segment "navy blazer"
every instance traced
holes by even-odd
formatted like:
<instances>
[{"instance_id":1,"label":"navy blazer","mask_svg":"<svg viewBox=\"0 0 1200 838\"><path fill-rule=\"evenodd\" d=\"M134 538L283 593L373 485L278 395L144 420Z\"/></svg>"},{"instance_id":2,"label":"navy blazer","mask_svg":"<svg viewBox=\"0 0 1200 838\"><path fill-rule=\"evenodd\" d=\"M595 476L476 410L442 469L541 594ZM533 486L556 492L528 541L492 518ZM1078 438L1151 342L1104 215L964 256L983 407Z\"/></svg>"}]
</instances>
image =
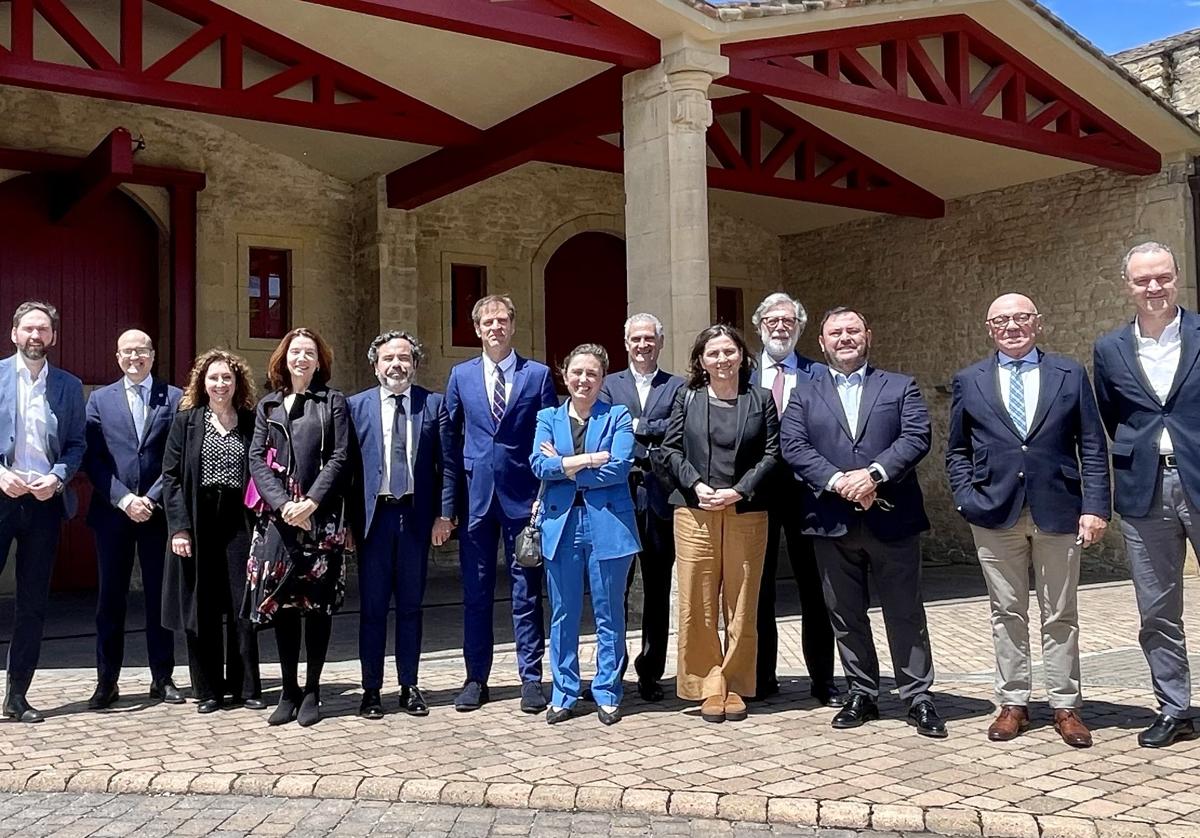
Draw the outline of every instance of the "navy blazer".
<instances>
[{"instance_id":1,"label":"navy blazer","mask_svg":"<svg viewBox=\"0 0 1200 838\"><path fill-rule=\"evenodd\" d=\"M1111 512L1107 446L1091 384L1082 365L1068 358L1040 352L1038 402L1024 438L1019 434L1001 397L998 360L995 353L955 374L946 462L947 474L958 510L969 523L989 529L1012 528L1027 504L1037 528L1050 533L1076 533L1081 513L1108 518Z\"/></svg>"},{"instance_id":2,"label":"navy blazer","mask_svg":"<svg viewBox=\"0 0 1200 838\"><path fill-rule=\"evenodd\" d=\"M539 485L531 470L529 458L532 451L538 411L559 404L549 368L545 365L517 355L510 396L499 427L494 422L491 411L491 394L486 391L483 360L480 356L454 366L450 374L444 404L449 417L452 443L447 463L455 490L445 492L442 507L444 516L458 519L463 525L486 517L494 497L499 499L501 512L510 520L529 517ZM466 496L465 509L459 501L460 493Z\"/></svg>"},{"instance_id":3,"label":"navy blazer","mask_svg":"<svg viewBox=\"0 0 1200 838\"><path fill-rule=\"evenodd\" d=\"M46 397L48 405L46 454L51 463L51 473L58 477L63 487L64 514L68 518L73 517L77 508L77 498L69 483L82 464L86 448L85 407L81 381L73 375L47 363ZM11 468L14 458L18 399L17 379L19 356L15 354L0 362L0 465Z\"/></svg>"},{"instance_id":4,"label":"navy blazer","mask_svg":"<svg viewBox=\"0 0 1200 838\"><path fill-rule=\"evenodd\" d=\"M96 528L131 522L116 504L127 494L148 497L158 505L162 500L162 463L168 434L182 395L181 390L156 377L152 379L146 419L141 440L137 439L123 378L92 392L86 404L87 451L82 465L95 489L89 506L87 523Z\"/></svg>"},{"instance_id":5,"label":"navy blazer","mask_svg":"<svg viewBox=\"0 0 1200 838\"><path fill-rule=\"evenodd\" d=\"M797 479L789 468L779 467L772 472L770 479L771 504L773 508L786 510L786 514L795 514L796 493L801 487L797 487ZM828 375L827 368L824 364L801 355L797 352L792 352L792 360L797 369L797 387L801 381L810 381L822 374ZM762 367L756 367L751 376L751 384L762 388ZM785 411L789 405L784 404Z\"/></svg>"},{"instance_id":6,"label":"navy blazer","mask_svg":"<svg viewBox=\"0 0 1200 838\"><path fill-rule=\"evenodd\" d=\"M435 519L441 515L445 473L443 462L445 451L449 444L449 419L444 410L443 396L413 384L410 390L410 421L416 450L412 471L413 510L416 524L425 534L420 540L427 540ZM360 518L362 536L369 534L377 497L380 491L384 463L382 413L379 387L375 386L349 397L348 403L360 456L363 509Z\"/></svg>"},{"instance_id":7,"label":"navy blazer","mask_svg":"<svg viewBox=\"0 0 1200 838\"><path fill-rule=\"evenodd\" d=\"M674 399L678 389L686 383L682 377L668 373L660 369L651 381L651 389L643 409L631 369L626 369L606 376L599 397L602 401L626 407L635 425L634 465L644 473L643 483L645 503L661 518L671 517L672 509L668 499L671 487L662 485L655 475L650 459L650 451L660 446L665 435ZM643 492L639 492L639 509L641 504Z\"/></svg>"},{"instance_id":8,"label":"navy blazer","mask_svg":"<svg viewBox=\"0 0 1200 838\"><path fill-rule=\"evenodd\" d=\"M1200 498L1200 368L1196 365L1200 350L1200 315L1182 309L1180 360L1172 386L1165 400L1160 402L1140 366L1132 322L1098 338L1094 348L1094 373L1098 406L1111 442L1115 510L1123 516L1142 517L1149 514L1161 468L1159 459L1158 444L1163 427L1169 431L1178 463L1179 475L1190 498Z\"/></svg>"},{"instance_id":9,"label":"navy blazer","mask_svg":"<svg viewBox=\"0 0 1200 838\"><path fill-rule=\"evenodd\" d=\"M798 381L781 421L781 446L785 460L805 486L807 527L815 535L833 537L844 535L855 516L860 516L873 535L888 542L912 536L930 528L915 467L928 453L931 443L931 425L926 405L913 377L868 366L861 395L858 434L852 434L830 371L826 371L813 379ZM865 468L875 462L882 466L889 478L878 487L878 497L890 502L894 508L886 511L875 505L865 512L826 487L835 473Z\"/></svg>"}]
</instances>

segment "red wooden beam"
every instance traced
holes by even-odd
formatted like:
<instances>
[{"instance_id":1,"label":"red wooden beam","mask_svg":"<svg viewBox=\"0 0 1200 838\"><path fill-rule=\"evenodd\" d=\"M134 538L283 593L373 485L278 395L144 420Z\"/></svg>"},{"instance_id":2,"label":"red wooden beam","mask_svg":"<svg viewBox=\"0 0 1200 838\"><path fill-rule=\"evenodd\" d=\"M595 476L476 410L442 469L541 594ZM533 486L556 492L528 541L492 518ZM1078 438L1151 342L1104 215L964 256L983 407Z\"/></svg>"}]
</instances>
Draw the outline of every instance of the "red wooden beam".
<instances>
[{"instance_id":1,"label":"red wooden beam","mask_svg":"<svg viewBox=\"0 0 1200 838\"><path fill-rule=\"evenodd\" d=\"M730 73L721 83L748 91L1137 174L1151 174L1161 170L1161 157L1155 149L969 17L950 15L726 45L722 50L730 60ZM943 66L937 66L922 43L935 38L942 42ZM982 82L972 87L969 68L975 59L990 67ZM861 50L878 50L881 67L877 71ZM997 115L986 113L997 98L1003 103ZM1027 95L1043 104L1028 113ZM910 95L910 81L922 95Z\"/></svg>"},{"instance_id":2,"label":"red wooden beam","mask_svg":"<svg viewBox=\"0 0 1200 838\"><path fill-rule=\"evenodd\" d=\"M484 0L304 0L311 3L349 11L603 62L631 69L642 69L659 63L661 50L659 40L587 0L524 0L520 2Z\"/></svg>"},{"instance_id":3,"label":"red wooden beam","mask_svg":"<svg viewBox=\"0 0 1200 838\"><path fill-rule=\"evenodd\" d=\"M22 149L0 148L0 169L29 172L48 172L69 174L79 169L81 158L60 154ZM206 185L206 177L203 173L173 168L134 164L131 173L123 179L123 183L163 187L176 187L196 192L203 191Z\"/></svg>"},{"instance_id":4,"label":"red wooden beam","mask_svg":"<svg viewBox=\"0 0 1200 838\"><path fill-rule=\"evenodd\" d=\"M125 128L117 128L112 131L63 183L60 194L55 197L52 215L57 222L70 225L73 220L83 215L121 184L127 182L133 173L133 142L130 134Z\"/></svg>"},{"instance_id":5,"label":"red wooden beam","mask_svg":"<svg viewBox=\"0 0 1200 838\"><path fill-rule=\"evenodd\" d=\"M431 145L469 143L479 132L472 126L238 14L211 0L121 0L119 20L119 56L114 56L62 0L10 0L9 9L10 50L0 49L0 83L298 126ZM180 38L151 67L143 68L145 18L143 13L146 3L199 26L190 36ZM78 56L79 61L58 63L35 58L39 53L34 42L41 32L34 19L40 14ZM208 84L176 81L170 78L213 43L221 42L221 61ZM270 89L271 78L245 89L241 70L250 50L284 66L278 74L292 85ZM281 95L289 88L311 79L314 94L309 101ZM195 29L184 24L180 31Z\"/></svg>"},{"instance_id":6,"label":"red wooden beam","mask_svg":"<svg viewBox=\"0 0 1200 838\"><path fill-rule=\"evenodd\" d=\"M389 174L387 178L388 203L391 208L412 209L538 158L539 150L547 145L619 130L621 122L623 68L611 68L516 115L482 132L473 144L442 149Z\"/></svg>"}]
</instances>

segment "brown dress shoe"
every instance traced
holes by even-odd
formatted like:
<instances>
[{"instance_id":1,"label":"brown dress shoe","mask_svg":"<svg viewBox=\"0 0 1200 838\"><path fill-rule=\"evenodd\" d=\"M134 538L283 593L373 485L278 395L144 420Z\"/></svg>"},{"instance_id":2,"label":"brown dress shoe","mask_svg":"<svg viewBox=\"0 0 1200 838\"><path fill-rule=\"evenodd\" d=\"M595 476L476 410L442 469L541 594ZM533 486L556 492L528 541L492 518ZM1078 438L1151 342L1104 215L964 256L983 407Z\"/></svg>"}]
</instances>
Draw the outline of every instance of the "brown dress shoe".
<instances>
[{"instance_id":1,"label":"brown dress shoe","mask_svg":"<svg viewBox=\"0 0 1200 838\"><path fill-rule=\"evenodd\" d=\"M731 721L741 721L745 719L748 713L745 701L736 693L731 692L727 694L724 704L724 712L726 720Z\"/></svg>"},{"instance_id":2,"label":"brown dress shoe","mask_svg":"<svg viewBox=\"0 0 1200 838\"><path fill-rule=\"evenodd\" d=\"M1059 709L1055 711L1054 726L1065 743L1073 747L1082 748L1092 747L1093 742L1092 735L1075 710L1067 709Z\"/></svg>"},{"instance_id":3,"label":"brown dress shoe","mask_svg":"<svg viewBox=\"0 0 1200 838\"><path fill-rule=\"evenodd\" d=\"M994 741L1010 741L1028 729L1029 725L1028 713L1024 706L1016 705L1003 705L999 714L990 726L987 733L989 740Z\"/></svg>"},{"instance_id":4,"label":"brown dress shoe","mask_svg":"<svg viewBox=\"0 0 1200 838\"><path fill-rule=\"evenodd\" d=\"M703 720L707 722L718 723L724 722L726 717L725 712L725 701L723 696L717 695L706 698L703 702L700 709L700 714Z\"/></svg>"}]
</instances>

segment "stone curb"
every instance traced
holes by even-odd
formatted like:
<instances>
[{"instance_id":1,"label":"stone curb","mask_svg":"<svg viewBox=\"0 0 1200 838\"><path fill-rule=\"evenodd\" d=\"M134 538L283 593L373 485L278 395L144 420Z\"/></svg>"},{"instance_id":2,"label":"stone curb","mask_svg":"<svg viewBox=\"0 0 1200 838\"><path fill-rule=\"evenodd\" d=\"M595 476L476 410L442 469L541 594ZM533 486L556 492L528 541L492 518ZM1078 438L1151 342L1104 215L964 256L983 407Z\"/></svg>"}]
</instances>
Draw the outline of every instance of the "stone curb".
<instances>
[{"instance_id":1,"label":"stone curb","mask_svg":"<svg viewBox=\"0 0 1200 838\"><path fill-rule=\"evenodd\" d=\"M518 809L609 812L643 815L712 818L729 821L783 824L813 828L863 829L981 838L1182 838L1198 834L1194 824L1151 824L1137 821L1092 819L1010 811L994 812L965 807L923 807L901 804L874 804L805 798L649 788L621 788L605 785L534 784L364 777L341 775L187 772L158 772L151 770L14 770L0 770L0 793L39 792L81 792L123 794L190 794L347 799Z\"/></svg>"}]
</instances>

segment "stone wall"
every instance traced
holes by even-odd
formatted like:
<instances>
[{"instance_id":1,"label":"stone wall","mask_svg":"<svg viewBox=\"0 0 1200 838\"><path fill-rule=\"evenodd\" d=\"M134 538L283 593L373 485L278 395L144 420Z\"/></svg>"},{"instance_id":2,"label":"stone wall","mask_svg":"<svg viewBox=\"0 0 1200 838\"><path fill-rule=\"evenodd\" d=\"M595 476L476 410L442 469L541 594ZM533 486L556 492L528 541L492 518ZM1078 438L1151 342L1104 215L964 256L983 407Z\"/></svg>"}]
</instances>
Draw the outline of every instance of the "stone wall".
<instances>
[{"instance_id":1,"label":"stone wall","mask_svg":"<svg viewBox=\"0 0 1200 838\"><path fill-rule=\"evenodd\" d=\"M1192 30L1169 38L1116 54L1114 58L1150 90L1194 120L1200 108L1200 30Z\"/></svg>"},{"instance_id":2,"label":"stone wall","mask_svg":"<svg viewBox=\"0 0 1200 838\"><path fill-rule=\"evenodd\" d=\"M801 339L801 351L819 357L816 335L820 313L839 303L860 306L872 321L874 362L915 375L929 404L934 426L934 449L919 471L934 529L926 542L929 556L959 560L972 556L969 530L954 510L943 466L950 400L948 386L955 371L989 352L990 343L982 322L988 303L1001 293L1015 291L1030 294L1045 317L1044 347L1090 364L1093 339L1130 317L1119 278L1121 257L1131 245L1152 238L1166 242L1179 253L1183 275L1182 304L1196 306L1196 287L1192 266L1186 165L1176 163L1157 176L1141 178L1093 170L951 202L942 220L880 218L783 238L784 283L808 306L815 323ZM1111 536L1102 551L1089 552L1089 561L1117 566L1119 539Z\"/></svg>"}]
</instances>

